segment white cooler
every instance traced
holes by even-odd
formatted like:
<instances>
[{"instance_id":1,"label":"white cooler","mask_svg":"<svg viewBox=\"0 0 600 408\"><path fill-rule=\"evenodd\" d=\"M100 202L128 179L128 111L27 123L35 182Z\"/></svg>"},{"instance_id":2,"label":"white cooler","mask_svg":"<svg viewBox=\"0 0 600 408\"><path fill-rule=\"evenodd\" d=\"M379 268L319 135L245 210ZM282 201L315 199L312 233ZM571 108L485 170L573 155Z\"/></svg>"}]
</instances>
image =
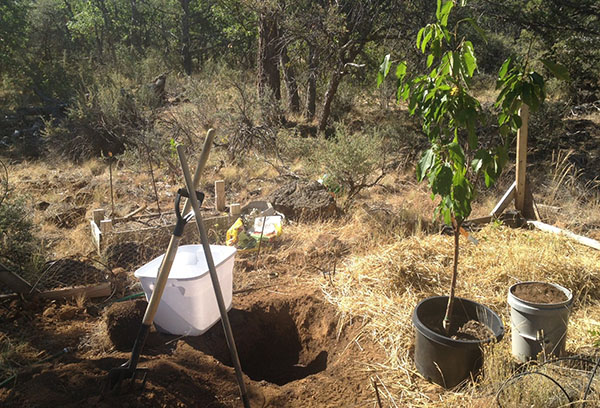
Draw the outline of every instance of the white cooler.
<instances>
[{"instance_id":1,"label":"white cooler","mask_svg":"<svg viewBox=\"0 0 600 408\"><path fill-rule=\"evenodd\" d=\"M158 330L169 334L194 336L203 334L220 320L220 313L212 285L204 252L201 245L185 245L179 247L162 297L155 317L154 322ZM226 309L230 310L232 303L232 280L234 260L236 249L230 246L210 245ZM158 271L164 254L136 270L134 274L140 281L148 301L154 289Z\"/></svg>"}]
</instances>

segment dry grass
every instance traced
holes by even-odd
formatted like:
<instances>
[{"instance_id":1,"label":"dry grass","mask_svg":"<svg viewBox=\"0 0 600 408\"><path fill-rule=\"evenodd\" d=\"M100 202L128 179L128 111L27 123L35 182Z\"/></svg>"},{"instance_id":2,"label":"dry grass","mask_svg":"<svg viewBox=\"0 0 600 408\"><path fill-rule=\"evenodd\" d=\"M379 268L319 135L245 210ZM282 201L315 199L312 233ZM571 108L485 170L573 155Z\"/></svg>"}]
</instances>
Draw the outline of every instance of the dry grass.
<instances>
[{"instance_id":1,"label":"dry grass","mask_svg":"<svg viewBox=\"0 0 600 408\"><path fill-rule=\"evenodd\" d=\"M415 184L413 171L403 174L389 174L383 181L384 186L365 191L346 217L340 220L286 226L280 248L264 250L263 258L273 255L285 261L285 266L297 280L322 284L325 295L346 317L366 322L360 337L378 343L386 352L378 361L365 362L364 370L377 380L384 407L475 407L495 406L494 397L500 385L515 370L510 355L510 331L506 298L507 287L518 281L537 280L556 282L573 290L576 300L570 323L567 350L575 353L584 352L596 339L590 332L600 326L600 254L563 238L541 232L510 229L499 225L491 225L474 234L480 245L462 242L457 295L486 304L502 316L508 330L503 341L486 352L485 377L458 391L444 391L419 377L412 360L413 344L412 311L419 300L431 295L446 294L449 286L452 261L452 237L435 234L438 227L430 221L436 203L431 201L426 186ZM76 191L74 186L78 180L87 179L92 196L87 217L94 208L110 208L108 168L103 160L92 160L79 167L68 163L24 162L10 166L10 184L19 192L28 196L32 205L42 200L55 204ZM556 155L536 197L537 202L560 208L555 214L541 208L548 221L593 236L592 225L600 226L600 197L593 197L591 186L582 185L581 178L568 159L568 151ZM244 203L250 199L263 198L277 185L272 181L277 175L273 167L250 155L242 167L227 164L227 155L220 149L211 154L204 178L206 187L219 178L226 179L228 202ZM122 166L114 171L116 209L124 213L144 202L154 207L154 193L145 164L123 161ZM92 251L87 222L69 231L45 223L43 214L36 210L36 218L47 245L55 256L84 255ZM531 377L506 389L504 397L509 406L545 407L556 393L539 378ZM171 211L174 191L181 179L166 168L155 169L162 211ZM479 196L474 215L486 214L501 196L502 192ZM332 284L315 271L315 266L330 270L334 257L338 268ZM219 97L218 104L238 97L238 91L230 86ZM200 99L207 84L201 81L190 97ZM343 242L343 253L334 253L331 237ZM291 164L293 171L301 171L306 164L300 158ZM173 113L178 121L187 118L183 105ZM214 113L209 103L198 115L212 117ZM85 341L99 342L101 327ZM191 132L194 139L203 140L203 130ZM492 101L494 94L481 94L482 99ZM531 396L530 400L519 399L523 395Z\"/></svg>"},{"instance_id":2,"label":"dry grass","mask_svg":"<svg viewBox=\"0 0 600 408\"><path fill-rule=\"evenodd\" d=\"M371 249L362 256L352 256L336 276L335 286L325 285L323 289L327 297L343 312L366 320L365 333L387 350L385 359L378 363L367 363L364 369L376 372L389 391L383 394L391 406L441 406L445 407L472 406L474 400L485 406L492 403L493 390L507 375L510 360L509 353L505 352L495 364L495 373L488 371L486 380L458 392L444 391L429 384L416 373L412 359L413 337L411 314L417 302L430 295L445 294L449 287L453 249L451 236L423 235L399 239L395 242L378 244L372 240ZM558 283L571 289L576 296L575 311L569 334L568 350L576 352L579 347L590 345L589 321L600 319L598 304L600 281L599 270L600 254L557 236L535 231L515 230L500 226L490 225L474 235L481 244L462 243L458 295L483 303L499 313L508 325L506 294L508 287L515 282L529 280L542 280ZM505 340L495 348L506 348L510 338L510 330L507 326ZM587 323L582 323L578 318L583 312Z\"/></svg>"},{"instance_id":3,"label":"dry grass","mask_svg":"<svg viewBox=\"0 0 600 408\"><path fill-rule=\"evenodd\" d=\"M540 190L535 197L539 204L538 208L544 221L581 234L586 234L596 239L600 238L600 197L598 188L600 181L596 179L584 181L582 175L583 171L575 166L570 159L575 151L570 150L566 151L558 151L553 154L550 170L541 184Z\"/></svg>"}]
</instances>

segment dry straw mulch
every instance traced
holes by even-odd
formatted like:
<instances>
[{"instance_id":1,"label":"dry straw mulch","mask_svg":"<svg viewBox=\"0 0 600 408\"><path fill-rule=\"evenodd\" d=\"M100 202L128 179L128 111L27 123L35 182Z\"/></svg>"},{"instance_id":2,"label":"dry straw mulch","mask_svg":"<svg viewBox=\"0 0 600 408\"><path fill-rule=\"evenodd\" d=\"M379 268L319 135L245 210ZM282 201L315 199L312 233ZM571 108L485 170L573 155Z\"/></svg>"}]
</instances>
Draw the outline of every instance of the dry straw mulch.
<instances>
[{"instance_id":1,"label":"dry straw mulch","mask_svg":"<svg viewBox=\"0 0 600 408\"><path fill-rule=\"evenodd\" d=\"M509 286L519 281L538 280L557 283L571 289L575 295L574 311L570 321L567 350L576 353L591 345L594 339L590 331L600 322L600 252L580 245L562 237L542 232L512 229L500 225L490 225L473 234L479 242L478 246L461 238L461 246L457 295L477 301L490 307L502 317L506 327L506 333L503 341L487 352L493 367L487 369L485 377L457 391L444 391L421 378L416 372L412 358L413 342L412 312L419 300L432 295L447 294L451 276L453 249L453 237L441 235L414 235L381 245L373 245L371 251L351 257L336 275L334 285L328 284L322 286L326 295L344 314L362 318L367 322L364 333L379 343L386 351L385 361L365 363L365 369L381 382L380 393L387 402L383 406L409 406L420 407L495 406L494 396L499 386L511 373L512 366L510 354L510 323L506 298Z\"/></svg>"}]
</instances>

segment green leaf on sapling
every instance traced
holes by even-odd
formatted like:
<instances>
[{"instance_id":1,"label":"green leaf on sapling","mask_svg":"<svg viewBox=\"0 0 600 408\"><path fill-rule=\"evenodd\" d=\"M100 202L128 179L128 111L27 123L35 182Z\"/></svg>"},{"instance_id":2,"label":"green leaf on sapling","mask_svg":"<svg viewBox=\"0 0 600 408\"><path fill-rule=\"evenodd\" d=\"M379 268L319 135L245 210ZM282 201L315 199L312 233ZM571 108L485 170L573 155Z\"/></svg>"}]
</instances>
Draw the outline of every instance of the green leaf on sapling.
<instances>
[{"instance_id":1,"label":"green leaf on sapling","mask_svg":"<svg viewBox=\"0 0 600 408\"><path fill-rule=\"evenodd\" d=\"M417 178L420 183L425 177L435 162L436 157L433 149L427 149L422 156L417 165Z\"/></svg>"},{"instance_id":2,"label":"green leaf on sapling","mask_svg":"<svg viewBox=\"0 0 600 408\"><path fill-rule=\"evenodd\" d=\"M426 27L422 27L418 32L416 40L416 44L417 48L420 48L422 37Z\"/></svg>"},{"instance_id":3,"label":"green leaf on sapling","mask_svg":"<svg viewBox=\"0 0 600 408\"><path fill-rule=\"evenodd\" d=\"M544 65L556 78L561 80L568 81L570 77L569 73L566 67L561 64L555 63L547 59L541 59L541 61Z\"/></svg>"},{"instance_id":4,"label":"green leaf on sapling","mask_svg":"<svg viewBox=\"0 0 600 408\"><path fill-rule=\"evenodd\" d=\"M462 50L463 61L466 68L468 76L472 77L474 72L477 68L477 64L472 43L469 41L465 41L463 45Z\"/></svg>"},{"instance_id":5,"label":"green leaf on sapling","mask_svg":"<svg viewBox=\"0 0 600 408\"><path fill-rule=\"evenodd\" d=\"M468 22L475 31L481 36L485 43L489 42L488 41L487 36L484 30L477 24L473 18L468 17L462 20Z\"/></svg>"},{"instance_id":6,"label":"green leaf on sapling","mask_svg":"<svg viewBox=\"0 0 600 408\"><path fill-rule=\"evenodd\" d=\"M424 54L427 46L427 45L432 37L432 31L431 27L428 26L425 34L421 44L421 50Z\"/></svg>"},{"instance_id":7,"label":"green leaf on sapling","mask_svg":"<svg viewBox=\"0 0 600 408\"><path fill-rule=\"evenodd\" d=\"M390 54L386 54L388 55L385 55L384 59L380 67L377 77L377 86L378 88L387 76L391 67Z\"/></svg>"},{"instance_id":8,"label":"green leaf on sapling","mask_svg":"<svg viewBox=\"0 0 600 408\"><path fill-rule=\"evenodd\" d=\"M536 111L539 105L539 102L533 91L532 86L531 84L527 83L523 83L522 86L522 90L521 97L524 103L526 103L530 107L532 111Z\"/></svg>"},{"instance_id":9,"label":"green leaf on sapling","mask_svg":"<svg viewBox=\"0 0 600 408\"><path fill-rule=\"evenodd\" d=\"M471 167L476 174L483 168L487 167L490 162L491 162L492 158L490 154L487 150L481 149L476 152L476 153L474 158L471 163Z\"/></svg>"},{"instance_id":10,"label":"green leaf on sapling","mask_svg":"<svg viewBox=\"0 0 600 408\"><path fill-rule=\"evenodd\" d=\"M455 164L455 168L464 168L464 164L465 158L464 152L459 143L455 140L447 146L450 160Z\"/></svg>"},{"instance_id":11,"label":"green leaf on sapling","mask_svg":"<svg viewBox=\"0 0 600 408\"><path fill-rule=\"evenodd\" d=\"M448 26L447 25L448 20L449 16L451 10L454 5L454 1L447 1L442 7L440 11L440 16L438 16L439 21L440 19L440 24L444 27Z\"/></svg>"},{"instance_id":12,"label":"green leaf on sapling","mask_svg":"<svg viewBox=\"0 0 600 408\"><path fill-rule=\"evenodd\" d=\"M436 7L436 18L439 20L441 18L442 0L437 0Z\"/></svg>"},{"instance_id":13,"label":"green leaf on sapling","mask_svg":"<svg viewBox=\"0 0 600 408\"><path fill-rule=\"evenodd\" d=\"M427 58L427 68L428 68L432 65L434 60L434 56L433 53L431 54L429 54Z\"/></svg>"},{"instance_id":14,"label":"green leaf on sapling","mask_svg":"<svg viewBox=\"0 0 600 408\"><path fill-rule=\"evenodd\" d=\"M502 65L499 71L499 75L498 76L499 80L504 80L509 67L511 62L511 57L510 57L506 59Z\"/></svg>"},{"instance_id":15,"label":"green leaf on sapling","mask_svg":"<svg viewBox=\"0 0 600 408\"><path fill-rule=\"evenodd\" d=\"M396 78L399 80L403 80L406 74L407 70L407 66L406 62L402 61L397 65L396 72Z\"/></svg>"},{"instance_id":16,"label":"green leaf on sapling","mask_svg":"<svg viewBox=\"0 0 600 408\"><path fill-rule=\"evenodd\" d=\"M451 169L448 164L443 164L438 172L434 172L430 173L430 184L433 192L443 197L449 195L451 191L452 183L453 173Z\"/></svg>"}]
</instances>

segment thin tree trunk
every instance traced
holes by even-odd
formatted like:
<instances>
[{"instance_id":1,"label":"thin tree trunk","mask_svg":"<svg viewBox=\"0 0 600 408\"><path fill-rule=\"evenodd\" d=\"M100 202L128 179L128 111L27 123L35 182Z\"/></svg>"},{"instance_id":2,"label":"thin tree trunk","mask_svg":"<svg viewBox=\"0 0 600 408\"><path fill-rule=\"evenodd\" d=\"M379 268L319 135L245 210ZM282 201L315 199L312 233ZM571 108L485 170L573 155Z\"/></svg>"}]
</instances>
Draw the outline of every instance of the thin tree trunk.
<instances>
[{"instance_id":1,"label":"thin tree trunk","mask_svg":"<svg viewBox=\"0 0 600 408\"><path fill-rule=\"evenodd\" d=\"M454 229L454 250L453 271L450 290L450 294L448 300L445 316L443 322L443 327L446 333L449 334L452 322L452 314L454 303L455 289L457 278L458 268L459 248L459 244L460 230L462 222L458 223L453 217L452 221Z\"/></svg>"},{"instance_id":2,"label":"thin tree trunk","mask_svg":"<svg viewBox=\"0 0 600 408\"><path fill-rule=\"evenodd\" d=\"M316 80L317 60L315 51L313 46L309 44L309 48L308 67L309 71L308 74L308 78L306 100L306 110L305 117L308 121L312 121L315 115L316 109Z\"/></svg>"},{"instance_id":3,"label":"thin tree trunk","mask_svg":"<svg viewBox=\"0 0 600 408\"><path fill-rule=\"evenodd\" d=\"M319 122L319 131L323 131L326 129L329 117L331 113L331 105L340 83L343 76L343 72L338 68L333 74L329 83L328 88L325 94L322 113Z\"/></svg>"},{"instance_id":4,"label":"thin tree trunk","mask_svg":"<svg viewBox=\"0 0 600 408\"><path fill-rule=\"evenodd\" d=\"M192 59L190 51L190 21L189 0L180 0L181 8L182 6L183 13L181 21L182 37L182 49L181 49L183 60L183 66L184 70L187 75L191 75L192 71Z\"/></svg>"},{"instance_id":5,"label":"thin tree trunk","mask_svg":"<svg viewBox=\"0 0 600 408\"><path fill-rule=\"evenodd\" d=\"M259 23L258 56L257 60L258 70L258 94L261 99L272 95L277 100L281 100L281 92L280 77L278 67L278 47L279 35L276 14L263 12L260 16Z\"/></svg>"},{"instance_id":6,"label":"thin tree trunk","mask_svg":"<svg viewBox=\"0 0 600 408\"><path fill-rule=\"evenodd\" d=\"M141 33L141 17L139 11L137 7L137 0L130 0L131 8L131 29L130 31L131 43L136 50L140 55L143 54L142 42Z\"/></svg>"},{"instance_id":7,"label":"thin tree trunk","mask_svg":"<svg viewBox=\"0 0 600 408\"><path fill-rule=\"evenodd\" d=\"M291 64L287 51L287 46L281 46L280 56L280 60L283 73L287 90L288 98L288 107L291 112L299 112L300 108L300 101L296 79L294 70Z\"/></svg>"},{"instance_id":8,"label":"thin tree trunk","mask_svg":"<svg viewBox=\"0 0 600 408\"><path fill-rule=\"evenodd\" d=\"M327 124L331 111L331 104L332 104L340 83L343 77L346 73L346 64L353 61L362 49L364 44L360 43L350 47L344 46L340 52L340 62L329 83L327 91L325 95L321 117L319 123L319 131L324 131L327 126Z\"/></svg>"},{"instance_id":9,"label":"thin tree trunk","mask_svg":"<svg viewBox=\"0 0 600 408\"><path fill-rule=\"evenodd\" d=\"M108 9L105 4L105 0L96 0L95 3L98 8L101 12L104 23L101 32L102 38L106 40L106 44L108 48L109 52L114 62L116 59L116 54L114 46L113 33L112 18ZM100 53L102 54L102 50ZM101 42L104 43L104 41Z\"/></svg>"}]
</instances>

